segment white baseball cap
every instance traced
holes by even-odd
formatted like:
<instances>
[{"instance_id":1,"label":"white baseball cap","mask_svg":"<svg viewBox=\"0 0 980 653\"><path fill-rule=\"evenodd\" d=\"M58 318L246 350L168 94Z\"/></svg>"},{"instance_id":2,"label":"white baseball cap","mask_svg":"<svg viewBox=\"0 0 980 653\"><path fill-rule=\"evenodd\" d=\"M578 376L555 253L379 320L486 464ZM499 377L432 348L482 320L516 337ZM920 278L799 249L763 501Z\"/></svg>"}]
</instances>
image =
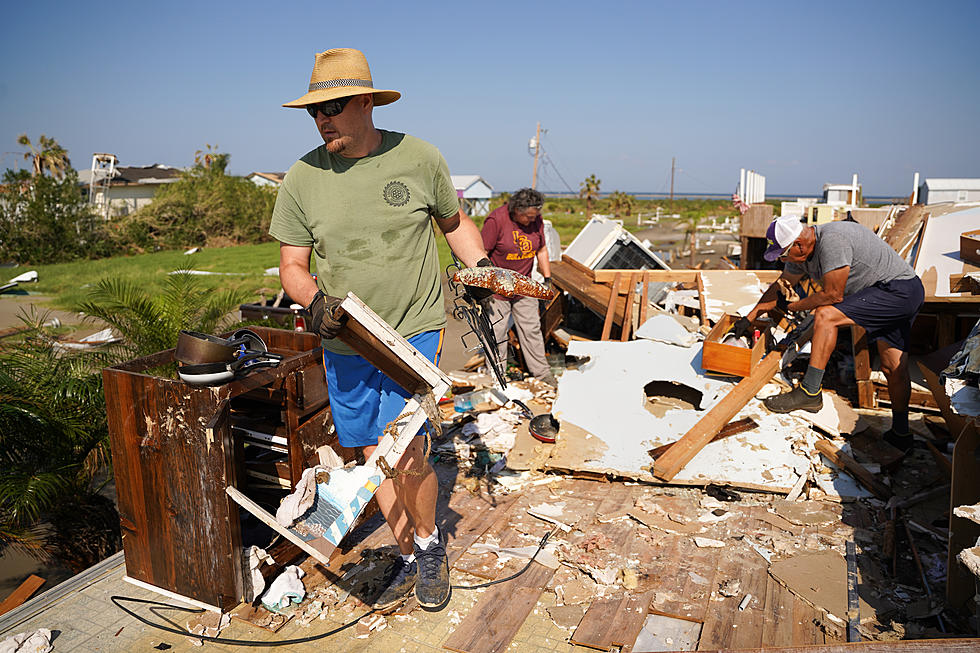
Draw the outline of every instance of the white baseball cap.
<instances>
[{"instance_id":1,"label":"white baseball cap","mask_svg":"<svg viewBox=\"0 0 980 653\"><path fill-rule=\"evenodd\" d=\"M803 227L800 215L786 215L778 218L772 222L767 230L767 248L763 256L766 261L775 261L786 252L802 232Z\"/></svg>"}]
</instances>

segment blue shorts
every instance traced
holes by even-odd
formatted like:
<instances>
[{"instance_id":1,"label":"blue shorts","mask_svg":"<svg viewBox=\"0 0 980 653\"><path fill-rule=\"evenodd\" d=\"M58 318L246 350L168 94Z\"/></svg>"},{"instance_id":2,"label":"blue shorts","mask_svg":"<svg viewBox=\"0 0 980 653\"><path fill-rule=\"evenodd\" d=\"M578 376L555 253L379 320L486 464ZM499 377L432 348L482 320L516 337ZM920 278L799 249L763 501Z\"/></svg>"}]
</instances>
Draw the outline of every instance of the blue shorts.
<instances>
[{"instance_id":1,"label":"blue shorts","mask_svg":"<svg viewBox=\"0 0 980 653\"><path fill-rule=\"evenodd\" d=\"M919 277L908 279L880 282L846 297L839 303L834 306L854 322L866 330L869 341L880 338L904 352L908 352L908 347L912 322L923 304L924 290Z\"/></svg>"},{"instance_id":2,"label":"blue shorts","mask_svg":"<svg viewBox=\"0 0 980 653\"><path fill-rule=\"evenodd\" d=\"M324 350L324 364L332 416L340 444L345 447L361 447L377 445L388 423L397 418L404 408L406 400L412 395L362 357L358 355L343 355ZM438 365L444 330L424 332L408 338L408 342L429 359Z\"/></svg>"}]
</instances>

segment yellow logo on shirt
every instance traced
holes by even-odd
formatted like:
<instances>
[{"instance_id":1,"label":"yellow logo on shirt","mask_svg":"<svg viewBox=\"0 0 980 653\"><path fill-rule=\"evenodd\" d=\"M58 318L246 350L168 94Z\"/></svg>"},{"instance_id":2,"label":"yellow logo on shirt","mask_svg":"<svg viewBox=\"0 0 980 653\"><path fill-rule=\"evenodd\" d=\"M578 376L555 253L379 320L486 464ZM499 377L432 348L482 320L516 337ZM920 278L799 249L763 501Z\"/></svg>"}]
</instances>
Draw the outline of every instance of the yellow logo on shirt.
<instances>
[{"instance_id":1,"label":"yellow logo on shirt","mask_svg":"<svg viewBox=\"0 0 980 653\"><path fill-rule=\"evenodd\" d=\"M522 260L534 257L534 251L532 241L528 237L518 230L512 232L515 244L520 252L516 253L509 253L506 257L507 260Z\"/></svg>"}]
</instances>

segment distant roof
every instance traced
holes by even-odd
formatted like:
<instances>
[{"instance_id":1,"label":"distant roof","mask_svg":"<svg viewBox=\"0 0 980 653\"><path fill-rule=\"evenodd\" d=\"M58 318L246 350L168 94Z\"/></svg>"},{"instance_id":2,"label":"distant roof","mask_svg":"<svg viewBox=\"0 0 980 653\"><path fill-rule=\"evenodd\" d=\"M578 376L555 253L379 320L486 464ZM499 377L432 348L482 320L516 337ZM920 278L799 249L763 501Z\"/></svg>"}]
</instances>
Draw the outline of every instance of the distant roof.
<instances>
[{"instance_id":1,"label":"distant roof","mask_svg":"<svg viewBox=\"0 0 980 653\"><path fill-rule=\"evenodd\" d=\"M286 174L285 172L253 172L246 176L246 180L256 176L281 184L283 181Z\"/></svg>"},{"instance_id":2,"label":"distant roof","mask_svg":"<svg viewBox=\"0 0 980 653\"><path fill-rule=\"evenodd\" d=\"M178 168L161 164L154 164L149 166L135 167L115 167L111 185L150 184L171 183L179 180L182 171ZM79 182L88 185L92 180L92 169L79 170ZM105 174L103 170L96 170L96 176L100 178Z\"/></svg>"},{"instance_id":3,"label":"distant roof","mask_svg":"<svg viewBox=\"0 0 980 653\"><path fill-rule=\"evenodd\" d=\"M823 187L823 191L830 190L849 190L853 187L851 183L841 184L826 183ZM862 184L858 183L857 185L859 189Z\"/></svg>"},{"instance_id":4,"label":"distant roof","mask_svg":"<svg viewBox=\"0 0 980 653\"><path fill-rule=\"evenodd\" d=\"M465 190L470 187L479 182L481 182L492 190L492 186L479 175L451 175L451 179L455 189L458 191Z\"/></svg>"},{"instance_id":5,"label":"distant roof","mask_svg":"<svg viewBox=\"0 0 980 653\"><path fill-rule=\"evenodd\" d=\"M927 178L923 183L931 190L980 190L980 178Z\"/></svg>"}]
</instances>

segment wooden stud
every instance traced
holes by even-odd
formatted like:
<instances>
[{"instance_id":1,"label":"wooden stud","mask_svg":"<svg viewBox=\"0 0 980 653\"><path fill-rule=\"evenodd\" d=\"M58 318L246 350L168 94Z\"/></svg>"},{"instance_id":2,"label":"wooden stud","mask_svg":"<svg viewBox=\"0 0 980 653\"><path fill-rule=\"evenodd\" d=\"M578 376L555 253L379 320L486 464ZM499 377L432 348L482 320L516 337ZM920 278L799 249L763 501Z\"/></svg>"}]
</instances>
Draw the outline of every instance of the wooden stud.
<instances>
[{"instance_id":1,"label":"wooden stud","mask_svg":"<svg viewBox=\"0 0 980 653\"><path fill-rule=\"evenodd\" d=\"M614 319L616 301L618 298L618 292L621 281L621 275L618 274L614 276L611 291L606 309L603 328L600 339L604 341L609 339Z\"/></svg>"},{"instance_id":2,"label":"wooden stud","mask_svg":"<svg viewBox=\"0 0 980 653\"><path fill-rule=\"evenodd\" d=\"M644 273L642 283L641 302L639 312L639 326L642 326L647 321L649 306L649 277Z\"/></svg>"},{"instance_id":3,"label":"wooden stud","mask_svg":"<svg viewBox=\"0 0 980 653\"><path fill-rule=\"evenodd\" d=\"M949 432L954 438L963 431L966 425L966 419L962 416L955 413L952 409L950 400L943 386L940 382L938 376L927 366L920 361L917 361L918 366L935 400Z\"/></svg>"},{"instance_id":4,"label":"wooden stud","mask_svg":"<svg viewBox=\"0 0 980 653\"><path fill-rule=\"evenodd\" d=\"M829 440L821 439L816 442L815 448L837 466L845 469L855 477L855 479L879 498L886 501L893 495L891 489L876 479L872 473L850 456L844 453Z\"/></svg>"},{"instance_id":5,"label":"wooden stud","mask_svg":"<svg viewBox=\"0 0 980 653\"><path fill-rule=\"evenodd\" d=\"M23 604L45 583L45 579L33 574L26 579L3 600L0 604L0 616Z\"/></svg>"},{"instance_id":6,"label":"wooden stud","mask_svg":"<svg viewBox=\"0 0 980 653\"><path fill-rule=\"evenodd\" d=\"M634 272L629 279L629 286L624 307L623 318L621 329L620 342L628 341L633 327L633 308L635 292L639 274Z\"/></svg>"},{"instance_id":7,"label":"wooden stud","mask_svg":"<svg viewBox=\"0 0 980 653\"><path fill-rule=\"evenodd\" d=\"M778 371L782 356L781 352L775 351L767 355L756 367L749 376L744 378L717 404L704 415L694 426L654 463L653 475L662 480L669 481L705 446L711 441L714 437ZM802 342L798 341L798 345L802 346Z\"/></svg>"},{"instance_id":8,"label":"wooden stud","mask_svg":"<svg viewBox=\"0 0 980 653\"><path fill-rule=\"evenodd\" d=\"M874 386L870 378L871 369L866 332L863 328L857 325L850 326L852 347L855 369L855 377L857 384L859 406L863 408L876 408L876 403Z\"/></svg>"},{"instance_id":9,"label":"wooden stud","mask_svg":"<svg viewBox=\"0 0 980 653\"><path fill-rule=\"evenodd\" d=\"M700 309L700 322L701 326L708 326L708 318L706 304L705 292L702 274L703 273L699 272L696 275L696 283L698 294Z\"/></svg>"}]
</instances>

